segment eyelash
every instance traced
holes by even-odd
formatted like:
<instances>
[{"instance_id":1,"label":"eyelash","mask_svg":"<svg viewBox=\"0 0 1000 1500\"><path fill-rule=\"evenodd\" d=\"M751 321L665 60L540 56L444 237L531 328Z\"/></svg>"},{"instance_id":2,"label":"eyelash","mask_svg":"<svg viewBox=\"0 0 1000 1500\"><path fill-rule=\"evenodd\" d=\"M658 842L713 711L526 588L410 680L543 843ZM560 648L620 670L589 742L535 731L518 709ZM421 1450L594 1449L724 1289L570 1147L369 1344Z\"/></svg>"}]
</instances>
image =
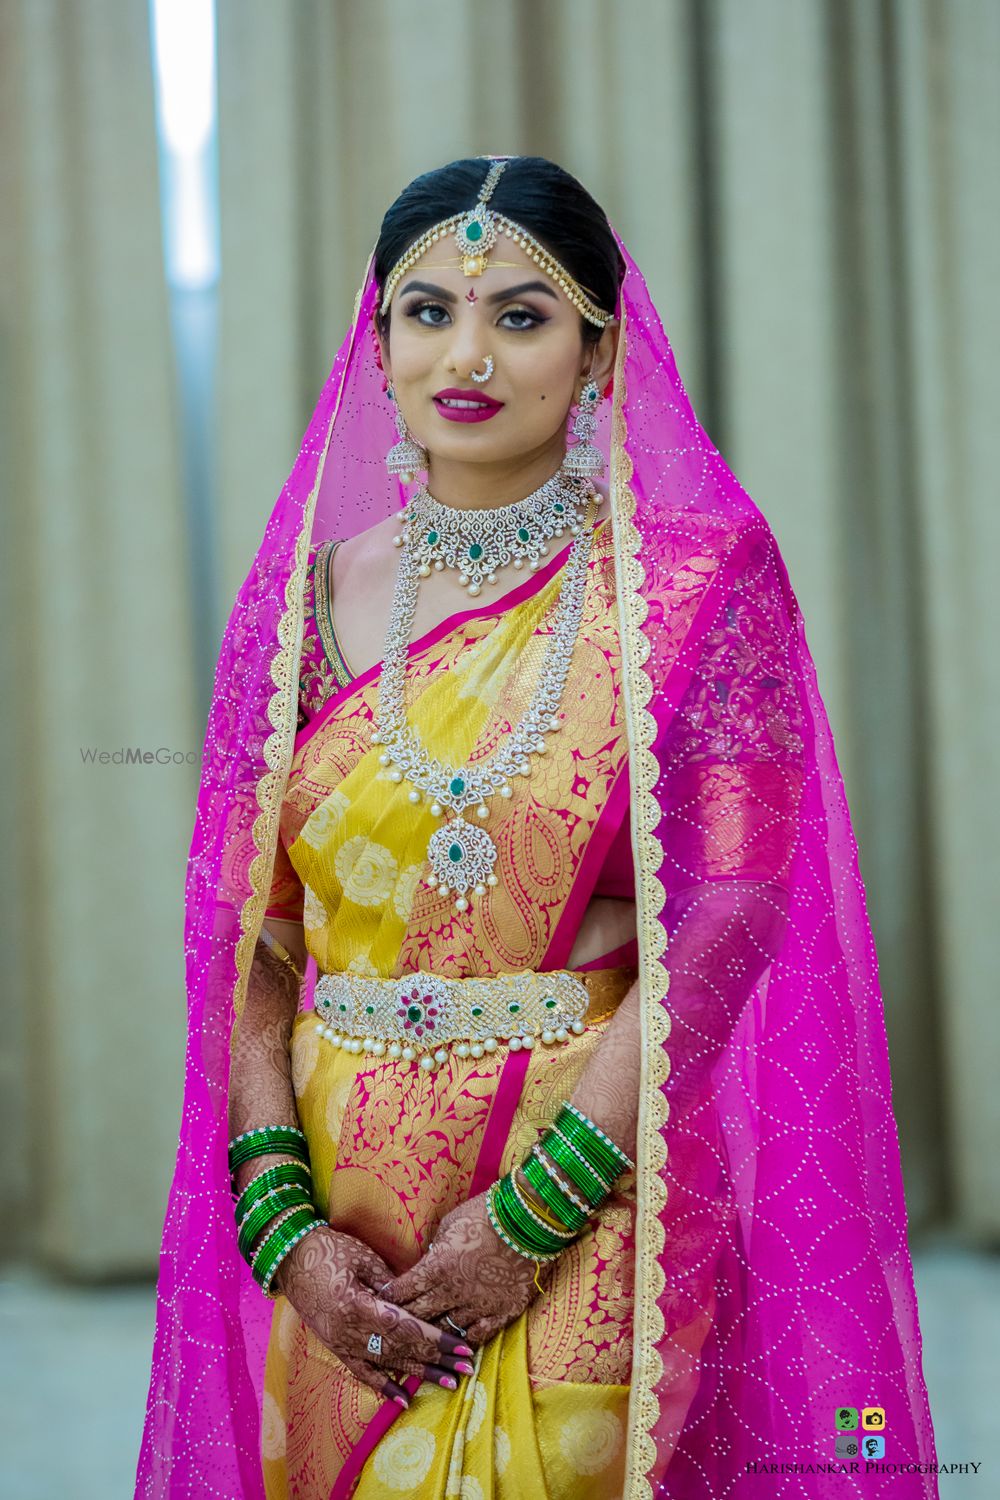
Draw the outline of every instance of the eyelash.
<instances>
[{"instance_id":1,"label":"eyelash","mask_svg":"<svg viewBox=\"0 0 1000 1500\"><path fill-rule=\"evenodd\" d=\"M526 331L533 326L543 324L549 320L526 308L513 308L506 311L503 316L514 315L520 317L528 318L530 322L508 330L517 332ZM406 316L415 319L426 309L433 308L446 312L448 310L441 304L430 300L426 300L406 309ZM423 323L423 326L438 327L444 326L439 322Z\"/></svg>"}]
</instances>

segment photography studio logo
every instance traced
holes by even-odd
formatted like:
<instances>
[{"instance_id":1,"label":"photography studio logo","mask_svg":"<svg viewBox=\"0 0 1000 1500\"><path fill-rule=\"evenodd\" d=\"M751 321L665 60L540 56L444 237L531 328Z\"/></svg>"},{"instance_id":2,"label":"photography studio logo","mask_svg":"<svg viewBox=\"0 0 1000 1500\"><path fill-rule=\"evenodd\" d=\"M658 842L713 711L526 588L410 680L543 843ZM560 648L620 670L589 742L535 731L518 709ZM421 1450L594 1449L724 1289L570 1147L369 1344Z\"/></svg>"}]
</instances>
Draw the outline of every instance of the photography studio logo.
<instances>
[{"instance_id":1,"label":"photography studio logo","mask_svg":"<svg viewBox=\"0 0 1000 1500\"><path fill-rule=\"evenodd\" d=\"M842 1406L835 1409L834 1422L836 1433L834 1456L843 1459L882 1459L885 1454L885 1440L883 1434L885 1427L885 1409L877 1406L859 1408Z\"/></svg>"}]
</instances>

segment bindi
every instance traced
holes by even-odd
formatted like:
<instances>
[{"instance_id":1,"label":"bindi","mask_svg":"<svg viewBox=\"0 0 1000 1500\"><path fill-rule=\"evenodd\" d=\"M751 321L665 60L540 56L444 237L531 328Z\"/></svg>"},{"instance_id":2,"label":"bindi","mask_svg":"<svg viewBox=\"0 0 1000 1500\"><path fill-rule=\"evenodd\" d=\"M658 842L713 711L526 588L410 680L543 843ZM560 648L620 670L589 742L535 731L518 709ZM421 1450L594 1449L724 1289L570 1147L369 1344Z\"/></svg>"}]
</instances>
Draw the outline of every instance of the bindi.
<instances>
[{"instance_id":1,"label":"bindi","mask_svg":"<svg viewBox=\"0 0 1000 1500\"><path fill-rule=\"evenodd\" d=\"M478 298L474 288L470 288L466 295L465 301L473 304L478 301Z\"/></svg>"}]
</instances>

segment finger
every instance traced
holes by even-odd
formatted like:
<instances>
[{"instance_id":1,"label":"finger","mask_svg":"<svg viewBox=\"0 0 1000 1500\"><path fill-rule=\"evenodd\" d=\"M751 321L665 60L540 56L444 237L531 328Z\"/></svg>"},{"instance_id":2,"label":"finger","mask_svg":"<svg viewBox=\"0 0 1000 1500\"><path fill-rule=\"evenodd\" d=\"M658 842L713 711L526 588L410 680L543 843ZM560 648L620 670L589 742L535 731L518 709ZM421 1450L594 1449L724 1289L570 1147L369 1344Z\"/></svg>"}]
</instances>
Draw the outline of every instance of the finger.
<instances>
[{"instance_id":1,"label":"finger","mask_svg":"<svg viewBox=\"0 0 1000 1500\"><path fill-rule=\"evenodd\" d=\"M482 1321L484 1315L468 1308L450 1308L446 1317L465 1331L465 1340L467 1344L474 1343L469 1330L477 1321ZM441 1324L445 1331L454 1332L449 1321L442 1319Z\"/></svg>"},{"instance_id":2,"label":"finger","mask_svg":"<svg viewBox=\"0 0 1000 1500\"><path fill-rule=\"evenodd\" d=\"M393 1273L385 1261L375 1252L365 1245L363 1254L359 1255L356 1265L356 1270L359 1280L370 1289L376 1291L393 1280Z\"/></svg>"},{"instance_id":3,"label":"finger","mask_svg":"<svg viewBox=\"0 0 1000 1500\"><path fill-rule=\"evenodd\" d=\"M381 1299L374 1299L379 1330L392 1348L392 1363L396 1363L397 1353L405 1352L406 1356L423 1364L439 1362L455 1356L468 1357L474 1352L463 1340Z\"/></svg>"},{"instance_id":4,"label":"finger","mask_svg":"<svg viewBox=\"0 0 1000 1500\"><path fill-rule=\"evenodd\" d=\"M410 1355L392 1351L387 1344L383 1354L383 1360L396 1372L402 1374L415 1374L422 1380L428 1380L438 1384L446 1384L441 1376L447 1376L453 1383L447 1388L457 1389L457 1376L475 1373L471 1356L452 1356L440 1355L436 1361L428 1362L410 1357Z\"/></svg>"},{"instance_id":5,"label":"finger","mask_svg":"<svg viewBox=\"0 0 1000 1500\"><path fill-rule=\"evenodd\" d=\"M406 1305L406 1311L426 1322L437 1323L446 1312L451 1312L453 1305L453 1294L443 1287L436 1287L420 1295ZM448 1331L447 1324L442 1331Z\"/></svg>"},{"instance_id":6,"label":"finger","mask_svg":"<svg viewBox=\"0 0 1000 1500\"><path fill-rule=\"evenodd\" d=\"M471 1322L462 1324L467 1327L467 1336L470 1343L481 1346L487 1343L508 1325L505 1320L493 1316L489 1318L473 1318Z\"/></svg>"},{"instance_id":7,"label":"finger","mask_svg":"<svg viewBox=\"0 0 1000 1500\"><path fill-rule=\"evenodd\" d=\"M439 1386L456 1391L458 1384L456 1376L451 1370L438 1365L431 1364L424 1367L423 1374L424 1379ZM466 1368L460 1373L472 1373L472 1366L464 1361Z\"/></svg>"},{"instance_id":8,"label":"finger","mask_svg":"<svg viewBox=\"0 0 1000 1500\"><path fill-rule=\"evenodd\" d=\"M426 1256L407 1271L389 1281L388 1285L383 1288L384 1298L399 1305L404 1305L430 1288L437 1279L433 1262L429 1262Z\"/></svg>"},{"instance_id":9,"label":"finger","mask_svg":"<svg viewBox=\"0 0 1000 1500\"><path fill-rule=\"evenodd\" d=\"M409 1396L405 1389L395 1381L384 1371L365 1361L341 1356L341 1361L356 1378L374 1390L377 1394L395 1402L404 1409L409 1408Z\"/></svg>"}]
</instances>

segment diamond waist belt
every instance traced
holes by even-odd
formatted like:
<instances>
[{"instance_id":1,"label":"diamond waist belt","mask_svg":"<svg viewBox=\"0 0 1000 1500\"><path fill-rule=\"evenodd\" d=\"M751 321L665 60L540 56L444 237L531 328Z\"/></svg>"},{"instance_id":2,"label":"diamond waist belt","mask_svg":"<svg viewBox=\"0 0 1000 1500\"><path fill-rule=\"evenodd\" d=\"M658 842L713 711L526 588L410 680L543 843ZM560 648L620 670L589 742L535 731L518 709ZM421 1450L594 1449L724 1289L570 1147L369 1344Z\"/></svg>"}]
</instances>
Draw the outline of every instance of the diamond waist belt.
<instances>
[{"instance_id":1,"label":"diamond waist belt","mask_svg":"<svg viewBox=\"0 0 1000 1500\"><path fill-rule=\"evenodd\" d=\"M615 1009L635 978L635 969L620 968L579 972L562 970L539 973L534 971L458 979L418 971L392 980L339 973L321 974L315 987L316 1030L331 1044L352 1053L407 1060L429 1071L447 1061L451 1050L459 1057L479 1058L505 1044L513 1051L563 1043Z\"/></svg>"}]
</instances>

